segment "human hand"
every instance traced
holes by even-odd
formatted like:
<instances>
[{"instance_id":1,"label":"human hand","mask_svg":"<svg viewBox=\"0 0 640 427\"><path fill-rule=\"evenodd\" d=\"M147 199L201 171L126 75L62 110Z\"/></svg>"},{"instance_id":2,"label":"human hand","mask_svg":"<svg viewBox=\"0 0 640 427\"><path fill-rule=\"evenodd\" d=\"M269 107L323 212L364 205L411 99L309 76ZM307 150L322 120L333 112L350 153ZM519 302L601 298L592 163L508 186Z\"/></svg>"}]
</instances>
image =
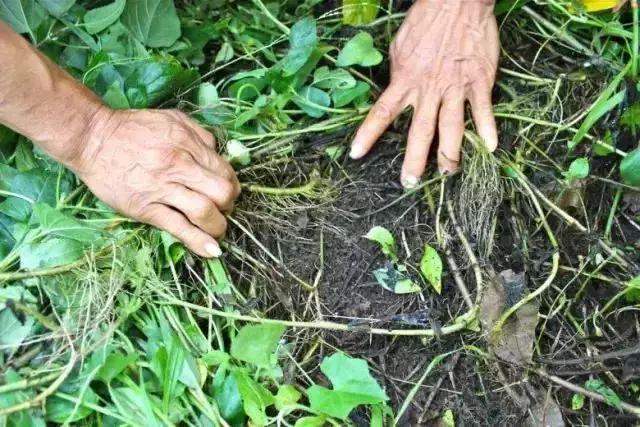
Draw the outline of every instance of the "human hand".
<instances>
[{"instance_id":1,"label":"human hand","mask_svg":"<svg viewBox=\"0 0 640 427\"><path fill-rule=\"evenodd\" d=\"M464 108L466 99L470 101L474 120L478 133L484 140L489 150L494 152L498 142L496 127L492 109L491 93L497 68L499 53L499 42L497 26L493 10L494 0L417 0L409 11L391 46L390 52L391 66L391 81L389 86L374 105L354 138L350 156L357 159L366 155L376 141L399 114L409 105L413 106L413 116L401 177L402 184L409 189L416 186L425 169L429 150L437 125L439 132L438 167L441 172L454 172L458 166L464 129Z\"/></svg>"},{"instance_id":2,"label":"human hand","mask_svg":"<svg viewBox=\"0 0 640 427\"><path fill-rule=\"evenodd\" d=\"M98 198L128 217L156 226L167 231L180 240L194 252L204 257L216 257L222 254L217 239L223 235L227 226L224 214L232 209L234 199L239 195L240 186L232 167L217 155L214 137L182 113L174 110L146 110L114 111L103 107L94 117L81 143L81 148L74 157L65 162L86 184Z\"/></svg>"}]
</instances>

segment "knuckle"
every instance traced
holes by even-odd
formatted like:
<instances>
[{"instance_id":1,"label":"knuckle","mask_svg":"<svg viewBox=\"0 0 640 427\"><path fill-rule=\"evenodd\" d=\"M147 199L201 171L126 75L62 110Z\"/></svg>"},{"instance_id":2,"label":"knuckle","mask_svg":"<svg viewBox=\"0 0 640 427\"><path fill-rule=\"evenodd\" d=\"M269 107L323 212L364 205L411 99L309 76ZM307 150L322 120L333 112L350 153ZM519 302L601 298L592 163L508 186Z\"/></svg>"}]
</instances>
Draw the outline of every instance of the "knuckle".
<instances>
[{"instance_id":1,"label":"knuckle","mask_svg":"<svg viewBox=\"0 0 640 427\"><path fill-rule=\"evenodd\" d=\"M176 148L170 148L166 156L166 160L169 165L179 168L187 166L190 166L193 161L192 155L185 150Z\"/></svg>"},{"instance_id":2,"label":"knuckle","mask_svg":"<svg viewBox=\"0 0 640 427\"><path fill-rule=\"evenodd\" d=\"M374 106L372 110L372 117L376 119L386 121L391 120L392 116L392 110L388 104L384 101L378 101Z\"/></svg>"}]
</instances>

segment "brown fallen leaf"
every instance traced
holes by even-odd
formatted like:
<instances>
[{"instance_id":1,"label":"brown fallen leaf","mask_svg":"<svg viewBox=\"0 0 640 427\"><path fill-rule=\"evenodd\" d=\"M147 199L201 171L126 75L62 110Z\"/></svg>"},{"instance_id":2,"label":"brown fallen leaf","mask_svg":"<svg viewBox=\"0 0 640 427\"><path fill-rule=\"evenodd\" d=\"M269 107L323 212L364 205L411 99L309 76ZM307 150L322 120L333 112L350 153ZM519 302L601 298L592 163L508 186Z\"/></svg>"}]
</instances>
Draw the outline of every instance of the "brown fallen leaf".
<instances>
[{"instance_id":1,"label":"brown fallen leaf","mask_svg":"<svg viewBox=\"0 0 640 427\"><path fill-rule=\"evenodd\" d=\"M490 348L497 357L505 361L520 364L526 364L531 360L533 353L533 346L535 339L535 331L538 321L539 303L531 302L524 305L512 315L504 325L501 331L490 344ZM486 287L480 306L480 321L483 328L487 332L491 331L495 322L502 314L504 310L512 305L525 295L527 291L524 273L517 274L510 270L505 270L491 280Z\"/></svg>"}]
</instances>

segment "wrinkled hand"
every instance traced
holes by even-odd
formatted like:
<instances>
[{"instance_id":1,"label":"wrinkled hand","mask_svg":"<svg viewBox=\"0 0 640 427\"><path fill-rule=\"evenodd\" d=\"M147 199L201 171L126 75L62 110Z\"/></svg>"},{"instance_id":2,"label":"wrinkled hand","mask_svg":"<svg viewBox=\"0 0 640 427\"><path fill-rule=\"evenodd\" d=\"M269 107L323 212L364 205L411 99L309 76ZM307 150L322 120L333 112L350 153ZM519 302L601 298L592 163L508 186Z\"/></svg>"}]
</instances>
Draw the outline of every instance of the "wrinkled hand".
<instances>
[{"instance_id":1,"label":"wrinkled hand","mask_svg":"<svg viewBox=\"0 0 640 427\"><path fill-rule=\"evenodd\" d=\"M240 186L233 169L216 153L214 137L182 113L173 110L116 111L105 109L99 111L88 131L81 151L70 166L87 185L98 198L125 215L168 231L196 253L205 257L219 256L221 251L216 239L223 235L227 225L223 213L230 211L240 191Z\"/></svg>"},{"instance_id":2,"label":"wrinkled hand","mask_svg":"<svg viewBox=\"0 0 640 427\"><path fill-rule=\"evenodd\" d=\"M417 0L408 13L391 46L390 52L391 66L391 83L373 107L356 135L351 148L351 158L359 158L365 155L395 118L409 105L413 106L413 116L401 177L404 186L410 188L416 186L424 172L431 143L437 126L439 133L438 166L441 172L454 172L458 166L464 129L464 108L466 99L470 101L476 129L492 152L497 146L497 132L492 109L491 94L498 62L499 50L499 40L492 0Z\"/></svg>"}]
</instances>

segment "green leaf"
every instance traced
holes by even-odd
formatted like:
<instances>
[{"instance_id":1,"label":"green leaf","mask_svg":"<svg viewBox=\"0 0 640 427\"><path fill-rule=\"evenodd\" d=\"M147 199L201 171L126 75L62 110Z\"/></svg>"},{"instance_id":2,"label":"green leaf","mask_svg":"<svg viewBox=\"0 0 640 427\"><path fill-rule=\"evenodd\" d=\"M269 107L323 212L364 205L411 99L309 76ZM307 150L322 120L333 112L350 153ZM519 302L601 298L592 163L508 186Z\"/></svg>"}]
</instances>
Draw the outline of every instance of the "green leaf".
<instances>
[{"instance_id":1,"label":"green leaf","mask_svg":"<svg viewBox=\"0 0 640 427\"><path fill-rule=\"evenodd\" d=\"M155 373L159 380L162 387L163 407L165 411L168 411L171 400L178 397L178 381L185 359L186 350L175 336L172 333L170 339L157 349L151 358L150 365L151 370Z\"/></svg>"},{"instance_id":2,"label":"green leaf","mask_svg":"<svg viewBox=\"0 0 640 427\"><path fill-rule=\"evenodd\" d=\"M233 375L237 384L239 392L242 398L244 409L246 413L253 422L258 425L267 425L268 423L266 412L267 408L275 403L275 399L266 387L252 379L245 370L239 369L235 369Z\"/></svg>"},{"instance_id":3,"label":"green leaf","mask_svg":"<svg viewBox=\"0 0 640 427\"><path fill-rule=\"evenodd\" d=\"M640 276L636 276L636 277L629 281L625 283L626 290L624 290L625 294L625 299L629 302L633 303L640 302Z\"/></svg>"},{"instance_id":4,"label":"green leaf","mask_svg":"<svg viewBox=\"0 0 640 427\"><path fill-rule=\"evenodd\" d=\"M244 166L251 164L251 157L250 150L241 142L237 140L229 140L226 144L226 149L228 154L227 159L231 163Z\"/></svg>"},{"instance_id":5,"label":"green leaf","mask_svg":"<svg viewBox=\"0 0 640 427\"><path fill-rule=\"evenodd\" d=\"M337 59L336 65L342 67L347 67L353 65L358 65L366 67L370 67L379 64L383 59L382 55L374 46L373 36L366 32L360 32L350 39L340 52Z\"/></svg>"},{"instance_id":6,"label":"green leaf","mask_svg":"<svg viewBox=\"0 0 640 427\"><path fill-rule=\"evenodd\" d=\"M294 103L297 105L311 117L316 118L320 118L326 114L325 108L330 107L331 99L325 91L311 86L306 86L300 91L300 95L294 98Z\"/></svg>"},{"instance_id":7,"label":"green leaf","mask_svg":"<svg viewBox=\"0 0 640 427\"><path fill-rule=\"evenodd\" d=\"M165 427L165 424L160 421L154 412L154 405L144 388L130 383L127 387L109 388L112 400L118 409L120 414L126 418L134 421L130 424L137 425L140 420L144 420L144 425L150 427Z\"/></svg>"},{"instance_id":8,"label":"green leaf","mask_svg":"<svg viewBox=\"0 0 640 427\"><path fill-rule=\"evenodd\" d=\"M53 238L37 243L31 243L24 245L20 251L20 268L26 270L31 270L49 268L67 264L77 260L82 256L84 247L82 243L74 240L57 238Z\"/></svg>"},{"instance_id":9,"label":"green leaf","mask_svg":"<svg viewBox=\"0 0 640 427\"><path fill-rule=\"evenodd\" d=\"M129 109L130 107L129 101L126 96L121 86L121 82L115 81L113 83L102 96L102 98L109 107L113 109Z\"/></svg>"},{"instance_id":10,"label":"green leaf","mask_svg":"<svg viewBox=\"0 0 640 427\"><path fill-rule=\"evenodd\" d=\"M229 62L233 58L234 54L234 50L231 44L227 42L223 43L214 60L214 63L224 63Z\"/></svg>"},{"instance_id":11,"label":"green leaf","mask_svg":"<svg viewBox=\"0 0 640 427\"><path fill-rule=\"evenodd\" d=\"M85 28L89 34L95 34L100 32L110 26L120 18L126 6L126 0L115 0L114 2L88 11L84 17Z\"/></svg>"},{"instance_id":12,"label":"green leaf","mask_svg":"<svg viewBox=\"0 0 640 427\"><path fill-rule=\"evenodd\" d=\"M432 247L428 245L425 245L424 253L420 263L420 270L423 276L431 285L438 294L441 294L442 288L442 284L441 280L443 268L442 261L437 251Z\"/></svg>"},{"instance_id":13,"label":"green leaf","mask_svg":"<svg viewBox=\"0 0 640 427\"><path fill-rule=\"evenodd\" d=\"M27 316L23 319L18 319L9 308L5 308L0 311L0 349L4 349L5 353L11 353L17 350L24 340L31 335L35 324L34 320L31 316Z\"/></svg>"},{"instance_id":14,"label":"green leaf","mask_svg":"<svg viewBox=\"0 0 640 427\"><path fill-rule=\"evenodd\" d=\"M344 90L356 87L356 80L347 70L340 68L331 70L328 66L323 66L316 69L314 75L313 85L321 89L340 89Z\"/></svg>"},{"instance_id":15,"label":"green leaf","mask_svg":"<svg viewBox=\"0 0 640 427\"><path fill-rule=\"evenodd\" d=\"M571 400L571 406L572 410L577 411L582 409L584 405L585 401L585 397L583 394L579 393L574 393Z\"/></svg>"},{"instance_id":16,"label":"green leaf","mask_svg":"<svg viewBox=\"0 0 640 427\"><path fill-rule=\"evenodd\" d=\"M333 417L345 420L354 408L363 404L377 404L389 400L382 389L371 375L366 361L352 358L342 353L336 353L324 359L320 367L322 372L326 375L332 384L333 390L317 385L312 386L307 390L311 408L315 410Z\"/></svg>"},{"instance_id":17,"label":"green leaf","mask_svg":"<svg viewBox=\"0 0 640 427\"><path fill-rule=\"evenodd\" d=\"M321 427L325 426L326 422L326 416L310 416L306 417L303 417L297 420L294 427Z\"/></svg>"},{"instance_id":18,"label":"green leaf","mask_svg":"<svg viewBox=\"0 0 640 427\"><path fill-rule=\"evenodd\" d=\"M245 425L245 415L242 398L234 375L226 375L225 371L220 369L219 373L225 377L222 381L215 381L213 389L215 399L223 418L228 422L234 425ZM216 377L219 375L216 372Z\"/></svg>"},{"instance_id":19,"label":"green leaf","mask_svg":"<svg viewBox=\"0 0 640 427\"><path fill-rule=\"evenodd\" d=\"M35 218L40 226L39 233L41 235L53 236L85 243L95 243L100 239L101 235L100 231L94 228L84 225L72 218L44 203L36 203L33 207L33 214Z\"/></svg>"},{"instance_id":20,"label":"green leaf","mask_svg":"<svg viewBox=\"0 0 640 427\"><path fill-rule=\"evenodd\" d=\"M358 81L355 87L347 89L336 89L331 92L331 97L335 108L340 108L354 101L361 102L366 101L367 96L370 92L370 85L364 82Z\"/></svg>"},{"instance_id":21,"label":"green leaf","mask_svg":"<svg viewBox=\"0 0 640 427\"><path fill-rule=\"evenodd\" d=\"M364 237L370 240L377 242L380 246L383 253L387 256L391 258L394 262L398 260L396 245L394 238L390 231L383 227L379 226L374 226Z\"/></svg>"},{"instance_id":22,"label":"green leaf","mask_svg":"<svg viewBox=\"0 0 640 427\"><path fill-rule=\"evenodd\" d=\"M198 91L198 106L201 108L212 108L217 106L220 102L218 92L216 86L209 82L205 82L200 85Z\"/></svg>"},{"instance_id":23,"label":"green leaf","mask_svg":"<svg viewBox=\"0 0 640 427\"><path fill-rule=\"evenodd\" d=\"M362 26L370 24L376 17L380 4L380 0L343 0L343 24L354 26Z\"/></svg>"},{"instance_id":24,"label":"green leaf","mask_svg":"<svg viewBox=\"0 0 640 427\"><path fill-rule=\"evenodd\" d=\"M295 405L299 400L302 396L300 392L294 387L290 385L283 385L278 388L278 391L275 397L275 405L278 410L281 411L286 408Z\"/></svg>"},{"instance_id":25,"label":"green leaf","mask_svg":"<svg viewBox=\"0 0 640 427\"><path fill-rule=\"evenodd\" d=\"M131 32L134 37L147 46L153 48L168 47L177 41L181 34L181 30L180 21L177 15L173 0L128 0L121 18L122 22Z\"/></svg>"},{"instance_id":26,"label":"green leaf","mask_svg":"<svg viewBox=\"0 0 640 427\"><path fill-rule=\"evenodd\" d=\"M20 222L26 222L29 218L32 212L32 203L23 199L25 198L35 202L40 202L52 205L56 205L57 181L58 175L57 171L46 171L41 168L37 168L20 173L16 173L10 180L7 190L24 197L7 197L0 205L0 212ZM59 187L61 193L68 193L70 190L70 181L64 176Z\"/></svg>"},{"instance_id":27,"label":"green leaf","mask_svg":"<svg viewBox=\"0 0 640 427\"><path fill-rule=\"evenodd\" d=\"M0 3L0 19L4 21L12 27L17 33L29 33L33 39L33 34L46 17L46 11L41 5L34 0L2 0Z\"/></svg>"},{"instance_id":28,"label":"green leaf","mask_svg":"<svg viewBox=\"0 0 640 427\"><path fill-rule=\"evenodd\" d=\"M620 163L620 174L624 182L629 185L636 186L640 186L640 148L637 148L629 153Z\"/></svg>"},{"instance_id":29,"label":"green leaf","mask_svg":"<svg viewBox=\"0 0 640 427\"><path fill-rule=\"evenodd\" d=\"M406 294L420 292L422 289L409 278L408 278L394 267L390 266L390 267L381 268L374 271L374 276L379 284L386 289L397 294Z\"/></svg>"},{"instance_id":30,"label":"green leaf","mask_svg":"<svg viewBox=\"0 0 640 427\"><path fill-rule=\"evenodd\" d=\"M243 327L233 339L230 353L233 358L252 364L258 367L267 368L272 367L272 356L278 347L280 339L285 330L285 326L273 324L261 324L257 325L247 325Z\"/></svg>"},{"instance_id":31,"label":"green leaf","mask_svg":"<svg viewBox=\"0 0 640 427\"><path fill-rule=\"evenodd\" d=\"M586 381L585 386L587 389L598 393L604 397L606 401L606 403L613 407L620 409L622 401L619 396L600 379L593 379Z\"/></svg>"},{"instance_id":32,"label":"green leaf","mask_svg":"<svg viewBox=\"0 0 640 427\"><path fill-rule=\"evenodd\" d=\"M138 360L138 353L132 353L125 355L119 352L114 352L107 357L103 365L96 374L96 378L108 384L129 366L133 364Z\"/></svg>"},{"instance_id":33,"label":"green leaf","mask_svg":"<svg viewBox=\"0 0 640 427\"><path fill-rule=\"evenodd\" d=\"M65 13L76 3L76 0L38 0L41 5L52 15L57 17L61 17Z\"/></svg>"},{"instance_id":34,"label":"green leaf","mask_svg":"<svg viewBox=\"0 0 640 427\"><path fill-rule=\"evenodd\" d=\"M583 179L587 177L589 173L590 168L588 160L585 158L576 158L570 165L569 170L563 173L563 174L567 180L572 180Z\"/></svg>"},{"instance_id":35,"label":"green leaf","mask_svg":"<svg viewBox=\"0 0 640 427\"><path fill-rule=\"evenodd\" d=\"M290 44L290 48L287 54L282 60L280 64L284 72L284 76L290 76L296 73L299 69L303 67L311 55L318 42L316 22L312 17L305 17L293 25L289 36Z\"/></svg>"},{"instance_id":36,"label":"green leaf","mask_svg":"<svg viewBox=\"0 0 640 427\"><path fill-rule=\"evenodd\" d=\"M609 85L599 96L589 109L589 111L582 124L568 145L571 151L587 134L599 119L618 105L624 100L625 94L625 89L615 93L628 71L628 65L612 81Z\"/></svg>"},{"instance_id":37,"label":"green leaf","mask_svg":"<svg viewBox=\"0 0 640 427\"><path fill-rule=\"evenodd\" d=\"M627 109L622 115L620 119L620 123L630 128L638 127L640 124L640 103L636 102Z\"/></svg>"},{"instance_id":38,"label":"green leaf","mask_svg":"<svg viewBox=\"0 0 640 427\"><path fill-rule=\"evenodd\" d=\"M126 93L132 108L143 108L153 106L167 99L180 90L195 81L199 74L193 69L185 69L173 56L166 54L161 55L155 55L142 61L135 62L128 75L125 81Z\"/></svg>"},{"instance_id":39,"label":"green leaf","mask_svg":"<svg viewBox=\"0 0 640 427\"><path fill-rule=\"evenodd\" d=\"M453 411L450 409L448 409L444 411L444 412L441 416L439 421L440 421L438 425L444 427L455 427L455 420Z\"/></svg>"},{"instance_id":40,"label":"green leaf","mask_svg":"<svg viewBox=\"0 0 640 427\"><path fill-rule=\"evenodd\" d=\"M230 359L230 355L224 351L218 350L212 350L207 353L202 357L202 361L208 366L217 366L224 365L228 363Z\"/></svg>"},{"instance_id":41,"label":"green leaf","mask_svg":"<svg viewBox=\"0 0 640 427\"><path fill-rule=\"evenodd\" d=\"M60 424L64 424L81 420L89 416L94 413L94 410L83 405L78 405L74 402L60 398L54 395L46 399L46 417L48 421ZM82 396L82 402L95 405L99 403L99 396L89 387L84 392ZM80 396L76 394L74 397L78 398Z\"/></svg>"}]
</instances>

